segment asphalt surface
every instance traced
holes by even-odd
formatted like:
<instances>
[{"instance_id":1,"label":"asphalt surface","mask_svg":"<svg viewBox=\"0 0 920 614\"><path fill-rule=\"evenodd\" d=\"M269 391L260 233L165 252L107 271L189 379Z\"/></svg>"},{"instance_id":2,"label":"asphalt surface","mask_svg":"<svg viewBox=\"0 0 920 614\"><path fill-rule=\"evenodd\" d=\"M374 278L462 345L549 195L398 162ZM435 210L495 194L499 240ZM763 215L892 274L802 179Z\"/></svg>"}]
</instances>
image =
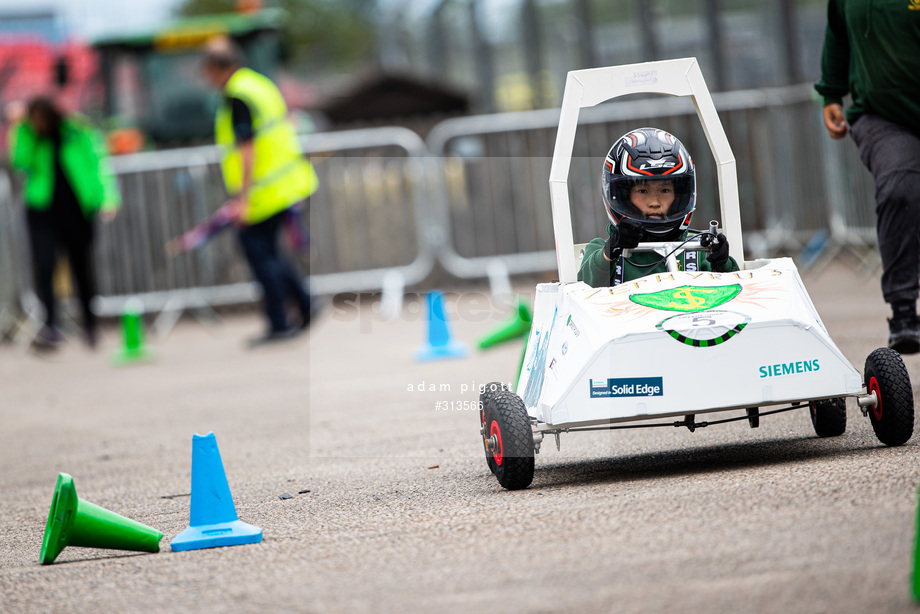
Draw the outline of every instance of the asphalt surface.
<instances>
[{"instance_id":1,"label":"asphalt surface","mask_svg":"<svg viewBox=\"0 0 920 614\"><path fill-rule=\"evenodd\" d=\"M845 435L818 440L805 409L763 418L759 430L741 422L698 430L666 429L563 435L561 452L548 438L538 459L534 484L526 491L504 492L485 466L474 410L478 384L515 377L521 345L511 344L450 361L417 364L413 355L426 333L418 301L409 301L399 321L383 322L377 305L340 303L330 308L306 338L249 352L242 341L261 327L256 315L229 317L215 327L184 320L168 337L151 343L156 361L115 368L109 357L120 341L112 328L95 354L72 342L54 356L40 356L5 345L0 354L0 612L475 612L916 612L910 594L920 472L917 436L901 448L884 448L851 401ZM38 555L56 476L61 471L73 474L81 498L162 530L165 535L157 555L68 547L51 566L38 565ZM173 553L168 541L188 525L192 434L215 431L239 517L265 530L261 544ZM886 340L885 310L877 280L841 266L804 280L834 340L860 372L867 354ZM489 308L481 291L465 290L451 325L456 338L470 345L507 314ZM906 357L910 373L920 383L920 357Z\"/></svg>"}]
</instances>

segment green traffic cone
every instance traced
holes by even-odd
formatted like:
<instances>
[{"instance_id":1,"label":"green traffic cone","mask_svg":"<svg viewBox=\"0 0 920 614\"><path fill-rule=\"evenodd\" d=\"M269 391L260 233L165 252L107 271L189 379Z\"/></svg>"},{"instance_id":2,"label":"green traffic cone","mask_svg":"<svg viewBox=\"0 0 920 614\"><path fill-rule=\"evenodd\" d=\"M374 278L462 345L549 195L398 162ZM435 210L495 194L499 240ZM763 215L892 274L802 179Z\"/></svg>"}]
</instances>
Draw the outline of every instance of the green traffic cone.
<instances>
[{"instance_id":1,"label":"green traffic cone","mask_svg":"<svg viewBox=\"0 0 920 614\"><path fill-rule=\"evenodd\" d=\"M480 349L486 349L495 345L523 337L528 336L532 323L532 316L528 307L521 301L519 301L515 312L507 322L484 336L478 342Z\"/></svg>"},{"instance_id":2,"label":"green traffic cone","mask_svg":"<svg viewBox=\"0 0 920 614\"><path fill-rule=\"evenodd\" d=\"M112 359L116 366L149 359L151 355L146 346L144 337L142 313L143 306L138 300L132 299L126 303L123 311L122 318L123 346L112 355Z\"/></svg>"},{"instance_id":3,"label":"green traffic cone","mask_svg":"<svg viewBox=\"0 0 920 614\"><path fill-rule=\"evenodd\" d=\"M72 476L61 472L58 477L41 548L40 563L50 565L66 546L90 547L112 549L151 552L158 552L162 532L78 498Z\"/></svg>"},{"instance_id":4,"label":"green traffic cone","mask_svg":"<svg viewBox=\"0 0 920 614\"><path fill-rule=\"evenodd\" d=\"M526 356L528 344L529 337L524 337L524 344L521 355L519 365L517 376L517 380L515 380L515 388L520 380L523 369L524 363Z\"/></svg>"}]
</instances>

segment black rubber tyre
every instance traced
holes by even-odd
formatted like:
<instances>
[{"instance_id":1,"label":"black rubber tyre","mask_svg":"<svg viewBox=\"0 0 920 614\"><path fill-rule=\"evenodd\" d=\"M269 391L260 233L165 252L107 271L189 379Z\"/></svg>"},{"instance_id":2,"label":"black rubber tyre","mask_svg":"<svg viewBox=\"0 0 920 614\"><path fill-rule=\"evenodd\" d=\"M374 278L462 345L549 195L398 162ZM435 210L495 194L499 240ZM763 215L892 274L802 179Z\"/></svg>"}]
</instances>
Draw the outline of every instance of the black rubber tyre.
<instances>
[{"instance_id":1,"label":"black rubber tyre","mask_svg":"<svg viewBox=\"0 0 920 614\"><path fill-rule=\"evenodd\" d=\"M811 420L815 431L818 437L833 437L841 435L846 431L846 406L844 398L836 398L817 401L811 401L809 405Z\"/></svg>"},{"instance_id":2,"label":"black rubber tyre","mask_svg":"<svg viewBox=\"0 0 920 614\"><path fill-rule=\"evenodd\" d=\"M481 418L482 416L482 411L485 405L487 397L498 392L508 390L508 389L502 382L490 382L482 387L480 394L480 406Z\"/></svg>"},{"instance_id":3,"label":"black rubber tyre","mask_svg":"<svg viewBox=\"0 0 920 614\"><path fill-rule=\"evenodd\" d=\"M523 489L530 485L533 479L535 462L532 427L523 402L516 394L505 389L485 391L482 396L483 441L487 462L490 469L502 486L509 490ZM494 437L495 450L489 450L488 441Z\"/></svg>"},{"instance_id":4,"label":"black rubber tyre","mask_svg":"<svg viewBox=\"0 0 920 614\"><path fill-rule=\"evenodd\" d=\"M869 417L877 437L884 445L897 446L905 443L912 437L914 420L914 406L912 389L908 372L900 355L895 351L888 348L880 348L873 351L866 359L864 376L868 393L875 392L878 399L877 407L869 407Z\"/></svg>"},{"instance_id":5,"label":"black rubber tyre","mask_svg":"<svg viewBox=\"0 0 920 614\"><path fill-rule=\"evenodd\" d=\"M483 442L487 463L491 472L494 474L496 470L495 462L486 445L489 436L487 432L485 413L485 408L487 404L494 402L493 397L499 392L509 390L502 382L491 382L482 387L480 394L480 402L479 407L480 411L481 431L481 438Z\"/></svg>"}]
</instances>

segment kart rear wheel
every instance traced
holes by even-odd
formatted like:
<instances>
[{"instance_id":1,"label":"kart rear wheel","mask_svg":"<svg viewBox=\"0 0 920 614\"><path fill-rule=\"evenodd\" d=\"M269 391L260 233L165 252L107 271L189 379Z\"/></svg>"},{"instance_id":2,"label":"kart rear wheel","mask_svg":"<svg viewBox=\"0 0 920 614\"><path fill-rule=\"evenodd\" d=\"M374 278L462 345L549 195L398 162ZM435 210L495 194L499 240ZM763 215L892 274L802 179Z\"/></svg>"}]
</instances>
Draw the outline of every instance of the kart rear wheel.
<instances>
[{"instance_id":1,"label":"kart rear wheel","mask_svg":"<svg viewBox=\"0 0 920 614\"><path fill-rule=\"evenodd\" d=\"M515 393L504 389L485 391L482 396L483 441L487 462L492 472L503 487L509 490L523 489L530 485L533 479L535 462L534 457L533 433L529 417L523 402Z\"/></svg>"},{"instance_id":2,"label":"kart rear wheel","mask_svg":"<svg viewBox=\"0 0 920 614\"><path fill-rule=\"evenodd\" d=\"M841 435L845 432L846 426L846 406L844 398L837 398L817 401L810 401L809 406L811 420L815 431L818 437L832 437Z\"/></svg>"},{"instance_id":3,"label":"kart rear wheel","mask_svg":"<svg viewBox=\"0 0 920 614\"><path fill-rule=\"evenodd\" d=\"M900 355L895 351L888 348L880 348L873 351L866 359L864 375L867 391L876 395L877 404L869 409L869 417L877 438L887 446L898 446L907 442L912 435L914 420L914 405L912 389L908 372Z\"/></svg>"}]
</instances>

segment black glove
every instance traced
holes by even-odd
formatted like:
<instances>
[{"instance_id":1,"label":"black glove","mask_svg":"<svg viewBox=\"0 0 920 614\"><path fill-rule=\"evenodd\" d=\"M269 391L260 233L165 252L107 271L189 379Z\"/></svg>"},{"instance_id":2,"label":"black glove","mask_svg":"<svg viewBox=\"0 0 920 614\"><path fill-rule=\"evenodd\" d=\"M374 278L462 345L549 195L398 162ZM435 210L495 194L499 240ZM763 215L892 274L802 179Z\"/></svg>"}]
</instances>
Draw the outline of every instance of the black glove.
<instances>
[{"instance_id":1,"label":"black glove","mask_svg":"<svg viewBox=\"0 0 920 614\"><path fill-rule=\"evenodd\" d=\"M618 250L635 248L644 237L644 232L642 227L629 220L624 218L619 224L615 225L604 246L604 255L611 261L615 260L619 255L614 253Z\"/></svg>"},{"instance_id":2,"label":"black glove","mask_svg":"<svg viewBox=\"0 0 920 614\"><path fill-rule=\"evenodd\" d=\"M715 241L713 242L711 250L708 254L707 259L711 265L713 271L720 272L728 262L729 256L729 245L727 239L723 233L718 233Z\"/></svg>"}]
</instances>

